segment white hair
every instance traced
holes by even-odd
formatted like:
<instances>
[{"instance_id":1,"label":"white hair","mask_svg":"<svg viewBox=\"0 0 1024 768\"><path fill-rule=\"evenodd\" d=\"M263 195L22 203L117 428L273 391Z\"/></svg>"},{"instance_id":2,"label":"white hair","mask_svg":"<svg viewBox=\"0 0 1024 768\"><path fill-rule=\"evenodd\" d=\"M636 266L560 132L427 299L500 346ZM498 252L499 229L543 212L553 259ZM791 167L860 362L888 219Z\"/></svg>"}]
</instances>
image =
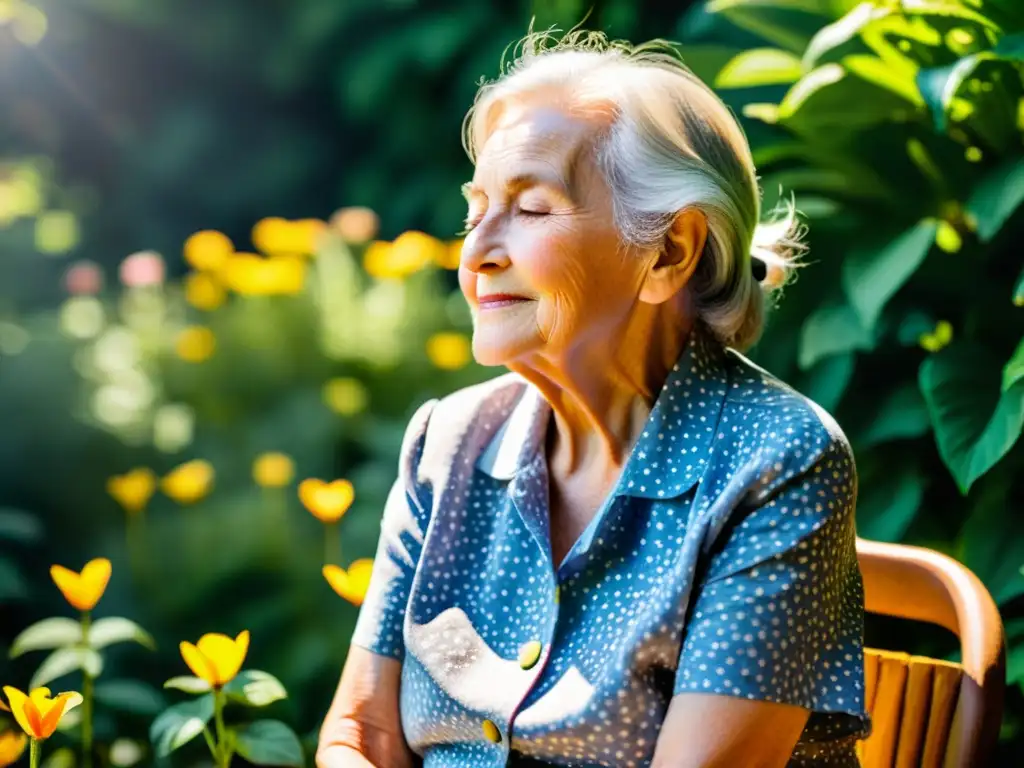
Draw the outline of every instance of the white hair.
<instances>
[{"instance_id":1,"label":"white hair","mask_svg":"<svg viewBox=\"0 0 1024 768\"><path fill-rule=\"evenodd\" d=\"M639 46L609 39L601 32L574 30L556 41L550 32L531 32L514 47L523 51L493 83L482 82L463 124L463 146L474 165L505 100L553 90L567 99L571 110L604 116L607 125L592 148L592 156L611 191L616 226L625 245L642 249L661 248L678 211L694 207L704 212L708 225L707 242L689 287L697 314L722 342L743 352L759 340L764 324L765 294L782 287L797 264L803 231L791 200L780 217L761 223L761 193L747 139L730 109L684 65L672 43L658 39ZM767 276L759 283L751 270L752 255L765 263Z\"/></svg>"}]
</instances>

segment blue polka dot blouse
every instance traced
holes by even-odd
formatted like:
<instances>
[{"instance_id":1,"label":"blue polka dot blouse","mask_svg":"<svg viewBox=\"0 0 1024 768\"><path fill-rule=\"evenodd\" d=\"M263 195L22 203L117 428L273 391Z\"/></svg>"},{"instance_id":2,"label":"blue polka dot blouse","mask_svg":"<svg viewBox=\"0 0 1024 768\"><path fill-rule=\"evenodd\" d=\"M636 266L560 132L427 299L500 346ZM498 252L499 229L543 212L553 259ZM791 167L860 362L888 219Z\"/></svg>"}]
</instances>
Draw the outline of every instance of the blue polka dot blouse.
<instances>
[{"instance_id":1,"label":"blue polka dot blouse","mask_svg":"<svg viewBox=\"0 0 1024 768\"><path fill-rule=\"evenodd\" d=\"M371 583L352 638L353 644L402 662L400 706L403 734L426 768L478 768L509 765L648 766L672 695L695 692L799 705L812 711L789 766L858 766L854 742L870 734L871 722L864 708L863 587L855 549L856 468L845 436L828 413L698 327L668 377L615 487L562 562L554 564L550 551L545 443L551 407L535 387L513 372L422 405L412 419L403 443L398 477L386 503Z\"/></svg>"}]
</instances>

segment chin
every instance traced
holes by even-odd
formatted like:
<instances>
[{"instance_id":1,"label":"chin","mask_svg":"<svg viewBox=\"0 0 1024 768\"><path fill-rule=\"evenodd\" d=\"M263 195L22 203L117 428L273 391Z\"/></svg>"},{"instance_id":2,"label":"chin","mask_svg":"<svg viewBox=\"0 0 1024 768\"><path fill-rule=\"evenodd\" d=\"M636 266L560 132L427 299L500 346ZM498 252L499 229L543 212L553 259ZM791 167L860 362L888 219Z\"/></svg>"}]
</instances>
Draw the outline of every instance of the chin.
<instances>
[{"instance_id":1,"label":"chin","mask_svg":"<svg viewBox=\"0 0 1024 768\"><path fill-rule=\"evenodd\" d=\"M474 332L472 343L472 350L475 361L482 366L504 366L536 349L536 340L527 338L503 335L482 333L478 330Z\"/></svg>"}]
</instances>

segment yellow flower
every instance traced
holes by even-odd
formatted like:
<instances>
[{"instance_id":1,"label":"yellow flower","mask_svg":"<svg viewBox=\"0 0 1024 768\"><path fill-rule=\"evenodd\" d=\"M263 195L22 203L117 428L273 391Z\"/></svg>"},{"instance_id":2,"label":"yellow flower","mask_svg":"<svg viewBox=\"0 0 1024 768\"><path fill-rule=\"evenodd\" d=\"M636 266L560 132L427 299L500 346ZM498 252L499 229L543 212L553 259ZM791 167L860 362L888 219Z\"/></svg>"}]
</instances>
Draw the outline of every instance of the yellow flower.
<instances>
[{"instance_id":1,"label":"yellow flower","mask_svg":"<svg viewBox=\"0 0 1024 768\"><path fill-rule=\"evenodd\" d=\"M186 242L184 248L184 256L186 261L197 270L206 271L215 271L221 268L228 258L234 251L234 247L230 239L225 235L217 231L206 230L193 234Z\"/></svg>"},{"instance_id":2,"label":"yellow flower","mask_svg":"<svg viewBox=\"0 0 1024 768\"><path fill-rule=\"evenodd\" d=\"M365 558L353 562L347 571L335 565L325 565L322 570L323 575L333 590L340 596L356 606L361 605L366 595L373 566L373 559Z\"/></svg>"},{"instance_id":3,"label":"yellow flower","mask_svg":"<svg viewBox=\"0 0 1024 768\"><path fill-rule=\"evenodd\" d=\"M24 733L18 733L14 731L7 731L0 734L0 768L5 768L14 764L21 756L28 742L28 736ZM0 702L0 708L4 705Z\"/></svg>"},{"instance_id":4,"label":"yellow flower","mask_svg":"<svg viewBox=\"0 0 1024 768\"><path fill-rule=\"evenodd\" d=\"M932 332L922 334L919 338L919 343L922 348L932 353L937 352L949 344L953 336L953 329L951 324L947 321L943 320L938 322L935 328Z\"/></svg>"},{"instance_id":5,"label":"yellow flower","mask_svg":"<svg viewBox=\"0 0 1024 768\"><path fill-rule=\"evenodd\" d=\"M184 660L193 673L214 687L220 687L231 681L238 673L247 654L250 636L248 630L244 630L233 640L228 636L217 633L207 633L194 645L188 642L180 642L180 651Z\"/></svg>"},{"instance_id":6,"label":"yellow flower","mask_svg":"<svg viewBox=\"0 0 1024 768\"><path fill-rule=\"evenodd\" d=\"M471 343L468 337L463 334L451 332L436 333L428 339L426 349L428 357L436 367L448 370L457 370L467 365L472 357Z\"/></svg>"},{"instance_id":7,"label":"yellow flower","mask_svg":"<svg viewBox=\"0 0 1024 768\"><path fill-rule=\"evenodd\" d=\"M300 500L312 514L324 523L333 523L338 521L348 510L354 499L354 488L350 481L342 479L336 480L328 484L318 479L305 479L299 485L298 492Z\"/></svg>"},{"instance_id":8,"label":"yellow flower","mask_svg":"<svg viewBox=\"0 0 1024 768\"><path fill-rule=\"evenodd\" d=\"M78 692L66 692L58 694L55 698L51 698L50 689L43 687L35 689L28 695L10 685L3 688L10 703L9 709L0 702L0 707L12 713L20 727L32 739L41 740L49 738L54 732L63 715L81 703L83 698Z\"/></svg>"},{"instance_id":9,"label":"yellow flower","mask_svg":"<svg viewBox=\"0 0 1024 768\"><path fill-rule=\"evenodd\" d=\"M256 248L266 254L311 254L316 250L320 233L326 228L326 223L316 219L306 219L291 221L278 217L269 217L258 222L254 227L252 233L252 241Z\"/></svg>"},{"instance_id":10,"label":"yellow flower","mask_svg":"<svg viewBox=\"0 0 1024 768\"><path fill-rule=\"evenodd\" d=\"M111 574L111 562L105 558L96 558L87 563L79 574L59 565L52 565L49 571L54 582L69 603L78 610L85 611L91 610L101 598L108 584Z\"/></svg>"},{"instance_id":11,"label":"yellow flower","mask_svg":"<svg viewBox=\"0 0 1024 768\"><path fill-rule=\"evenodd\" d=\"M335 212L330 221L330 225L344 240L354 243L364 243L375 237L379 229L379 218L373 210L365 207L346 207Z\"/></svg>"},{"instance_id":12,"label":"yellow flower","mask_svg":"<svg viewBox=\"0 0 1024 768\"><path fill-rule=\"evenodd\" d=\"M214 468L208 461L197 459L185 463L177 467L161 480L161 489L169 497L181 504L192 504L204 498L209 492L212 486L214 478Z\"/></svg>"},{"instance_id":13,"label":"yellow flower","mask_svg":"<svg viewBox=\"0 0 1024 768\"><path fill-rule=\"evenodd\" d=\"M334 411L342 415L350 416L365 410L368 402L368 393L365 386L357 378L340 377L329 380L323 387L323 397L327 405Z\"/></svg>"},{"instance_id":14,"label":"yellow flower","mask_svg":"<svg viewBox=\"0 0 1024 768\"><path fill-rule=\"evenodd\" d=\"M218 308L225 302L226 292L222 285L215 278L205 273L193 273L186 276L184 289L186 301L198 309L205 311L211 311Z\"/></svg>"},{"instance_id":15,"label":"yellow flower","mask_svg":"<svg viewBox=\"0 0 1024 768\"><path fill-rule=\"evenodd\" d=\"M438 266L447 269L454 270L459 268L464 240L463 238L449 241L444 251L439 251L437 259Z\"/></svg>"},{"instance_id":16,"label":"yellow flower","mask_svg":"<svg viewBox=\"0 0 1024 768\"><path fill-rule=\"evenodd\" d=\"M253 465L253 476L256 483L262 487L277 488L288 485L294 477L294 463L290 457L282 453L276 452L266 452L257 457Z\"/></svg>"},{"instance_id":17,"label":"yellow flower","mask_svg":"<svg viewBox=\"0 0 1024 768\"><path fill-rule=\"evenodd\" d=\"M199 363L208 359L214 353L216 346L216 339L211 329L201 326L191 326L181 331L176 342L176 350L179 357L184 360L191 363Z\"/></svg>"},{"instance_id":18,"label":"yellow flower","mask_svg":"<svg viewBox=\"0 0 1024 768\"><path fill-rule=\"evenodd\" d=\"M136 468L126 473L109 478L107 482L107 491L128 513L136 513L144 510L156 489L156 477L152 470L145 468Z\"/></svg>"},{"instance_id":19,"label":"yellow flower","mask_svg":"<svg viewBox=\"0 0 1024 768\"><path fill-rule=\"evenodd\" d=\"M281 256L266 258L250 253L238 253L230 258L224 272L224 280L228 288L241 295L254 296L284 295L295 294L301 291L304 284L307 263L301 258L296 256Z\"/></svg>"}]
</instances>

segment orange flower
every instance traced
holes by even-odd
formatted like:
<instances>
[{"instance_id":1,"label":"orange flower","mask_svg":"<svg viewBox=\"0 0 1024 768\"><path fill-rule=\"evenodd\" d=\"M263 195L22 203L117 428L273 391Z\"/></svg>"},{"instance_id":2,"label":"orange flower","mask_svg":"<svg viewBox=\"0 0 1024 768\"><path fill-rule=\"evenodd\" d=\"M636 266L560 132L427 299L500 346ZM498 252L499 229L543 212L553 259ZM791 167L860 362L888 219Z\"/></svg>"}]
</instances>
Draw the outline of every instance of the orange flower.
<instances>
[{"instance_id":1,"label":"orange flower","mask_svg":"<svg viewBox=\"0 0 1024 768\"><path fill-rule=\"evenodd\" d=\"M333 523L338 521L348 510L354 499L354 488L350 481L342 479L327 483L318 479L305 479L299 485L298 492L300 500L312 514L324 523Z\"/></svg>"},{"instance_id":2,"label":"orange flower","mask_svg":"<svg viewBox=\"0 0 1024 768\"><path fill-rule=\"evenodd\" d=\"M214 687L220 687L231 681L238 673L247 654L250 637L249 630L244 630L233 640L228 636L218 633L207 633L194 645L188 642L180 642L180 651L184 660L194 674Z\"/></svg>"},{"instance_id":3,"label":"orange flower","mask_svg":"<svg viewBox=\"0 0 1024 768\"><path fill-rule=\"evenodd\" d=\"M21 756L28 742L28 738L26 734L13 731L8 731L0 734L0 768L5 768L14 764ZM0 707L4 706L0 701Z\"/></svg>"},{"instance_id":4,"label":"orange flower","mask_svg":"<svg viewBox=\"0 0 1024 768\"><path fill-rule=\"evenodd\" d=\"M56 698L51 698L50 689L43 687L34 689L28 696L18 689L6 685L3 689L10 703L9 709L0 702L0 707L12 713L20 727L32 739L41 740L49 738L54 732L62 716L82 702L83 698L78 692L66 692L58 694Z\"/></svg>"},{"instance_id":5,"label":"orange flower","mask_svg":"<svg viewBox=\"0 0 1024 768\"><path fill-rule=\"evenodd\" d=\"M156 478L153 472L147 468L136 468L124 474L109 478L107 482L107 491L128 513L138 513L144 509L155 491L156 485Z\"/></svg>"},{"instance_id":6,"label":"orange flower","mask_svg":"<svg viewBox=\"0 0 1024 768\"><path fill-rule=\"evenodd\" d=\"M111 562L105 558L97 558L87 563L79 574L59 565L52 565L50 571L51 577L66 599L72 606L82 611L88 611L95 607L107 587L111 574Z\"/></svg>"},{"instance_id":7,"label":"orange flower","mask_svg":"<svg viewBox=\"0 0 1024 768\"><path fill-rule=\"evenodd\" d=\"M373 559L365 558L354 561L347 571L335 565L325 565L322 570L324 577L335 592L340 596L358 607L362 604L368 588L373 566Z\"/></svg>"}]
</instances>

